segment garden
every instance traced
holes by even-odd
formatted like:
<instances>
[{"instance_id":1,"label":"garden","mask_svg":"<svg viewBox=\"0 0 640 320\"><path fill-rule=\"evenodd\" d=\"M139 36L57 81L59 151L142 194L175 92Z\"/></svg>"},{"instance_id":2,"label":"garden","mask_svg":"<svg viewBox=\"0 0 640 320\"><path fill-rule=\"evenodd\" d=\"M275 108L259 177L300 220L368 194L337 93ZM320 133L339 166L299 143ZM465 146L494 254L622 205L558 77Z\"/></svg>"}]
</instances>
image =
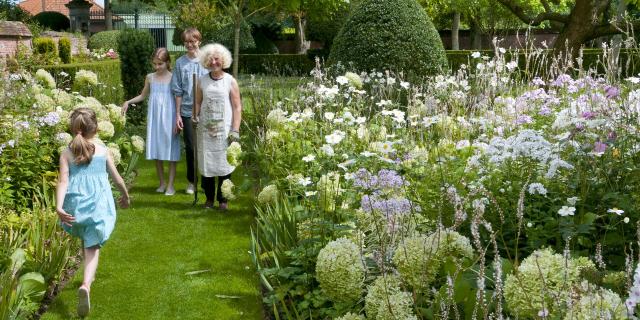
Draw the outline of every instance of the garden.
<instances>
[{"instance_id":1,"label":"garden","mask_svg":"<svg viewBox=\"0 0 640 320\"><path fill-rule=\"evenodd\" d=\"M92 297L91 318L175 319L328 319L351 320L468 319L637 319L640 296L640 50L635 34L639 3L525 0L439 1L394 0L318 1L319 7L278 0L277 8L240 0L213 5L195 0L191 7L174 3L179 28L194 25L203 28L203 44L213 41L225 43L234 55L234 66L227 71L237 77L243 102L240 142L228 148L228 162L239 164L224 192L231 201L228 212L208 210L183 191L170 198L157 194L154 162L144 159L146 104L139 104L124 116L120 104L141 91L156 43L149 31L128 29L95 33L84 53L72 54L69 40L38 37L1 63L0 136L0 319L75 319L76 290L82 281L81 244L62 230L54 208L60 154L69 144L68 119L74 108L87 107L97 114L99 140L105 143L131 194L131 208L119 210L114 238L105 246ZM255 54L277 22L285 27L293 23L298 50L306 45L301 31L324 41L325 48L304 54ZM459 26L496 35L483 47L461 41L457 34ZM518 46L497 32L515 26L529 28ZM554 43L539 42L531 27L557 28ZM194 8L207 9L211 18L226 17L207 27L191 15ZM598 22L595 28L570 19L584 12ZM303 10L312 27L299 26ZM451 44L444 41L442 29L451 33ZM178 177L184 177L184 160L178 166ZM171 52L173 62L183 52ZM289 20L278 22L284 12Z\"/></svg>"}]
</instances>

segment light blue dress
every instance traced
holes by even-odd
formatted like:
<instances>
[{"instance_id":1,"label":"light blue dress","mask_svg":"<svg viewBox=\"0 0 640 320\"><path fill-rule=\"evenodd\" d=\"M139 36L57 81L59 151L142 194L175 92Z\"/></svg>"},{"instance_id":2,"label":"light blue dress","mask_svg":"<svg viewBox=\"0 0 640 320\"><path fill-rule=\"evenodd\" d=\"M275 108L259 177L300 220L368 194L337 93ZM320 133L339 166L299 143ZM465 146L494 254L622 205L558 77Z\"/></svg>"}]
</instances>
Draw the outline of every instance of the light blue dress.
<instances>
[{"instance_id":1,"label":"light blue dress","mask_svg":"<svg viewBox=\"0 0 640 320\"><path fill-rule=\"evenodd\" d=\"M170 88L170 82L161 82L155 81L153 73L149 75L150 89L150 93L147 116L147 136L146 159L151 160L157 160L180 161L180 140L178 135L173 132L176 120L176 115L175 100Z\"/></svg>"},{"instance_id":2,"label":"light blue dress","mask_svg":"<svg viewBox=\"0 0 640 320\"><path fill-rule=\"evenodd\" d=\"M84 248L96 246L102 247L109 237L114 228L116 217L116 209L111 187L108 178L106 163L107 158L106 154L92 156L92 160L89 164L77 165L70 160L69 165L69 182L63 205L63 209L69 214L75 217L75 221L70 227L62 223L63 228L71 235L82 238Z\"/></svg>"}]
</instances>

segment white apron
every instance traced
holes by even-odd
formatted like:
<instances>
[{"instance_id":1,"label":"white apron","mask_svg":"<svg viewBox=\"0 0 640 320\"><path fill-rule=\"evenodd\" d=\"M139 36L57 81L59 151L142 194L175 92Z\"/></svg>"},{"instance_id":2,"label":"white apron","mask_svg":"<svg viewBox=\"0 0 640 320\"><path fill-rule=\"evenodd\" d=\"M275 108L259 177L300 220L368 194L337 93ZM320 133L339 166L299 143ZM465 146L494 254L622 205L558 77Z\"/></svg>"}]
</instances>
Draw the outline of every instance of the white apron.
<instances>
[{"instance_id":1,"label":"white apron","mask_svg":"<svg viewBox=\"0 0 640 320\"><path fill-rule=\"evenodd\" d=\"M232 77L227 73L219 80L212 80L209 73L208 73L199 78L203 96L202 104L200 109L199 122L197 129L198 167L200 173L205 177L211 177L224 176L233 172L236 168L228 163L227 158L226 150L228 146L228 137L232 123L232 109L230 99L231 83Z\"/></svg>"}]
</instances>

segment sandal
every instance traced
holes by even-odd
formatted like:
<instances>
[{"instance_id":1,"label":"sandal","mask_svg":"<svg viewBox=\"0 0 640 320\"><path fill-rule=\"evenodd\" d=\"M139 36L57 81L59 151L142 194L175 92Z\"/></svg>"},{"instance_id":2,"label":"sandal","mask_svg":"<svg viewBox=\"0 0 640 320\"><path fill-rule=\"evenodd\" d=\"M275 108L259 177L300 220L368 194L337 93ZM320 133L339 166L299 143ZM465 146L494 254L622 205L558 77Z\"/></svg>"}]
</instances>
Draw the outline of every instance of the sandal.
<instances>
[{"instance_id":1,"label":"sandal","mask_svg":"<svg viewBox=\"0 0 640 320\"><path fill-rule=\"evenodd\" d=\"M77 310L78 316L82 317L86 317L88 314L90 310L90 300L89 291L88 289L84 287L80 287L78 290L78 303Z\"/></svg>"}]
</instances>

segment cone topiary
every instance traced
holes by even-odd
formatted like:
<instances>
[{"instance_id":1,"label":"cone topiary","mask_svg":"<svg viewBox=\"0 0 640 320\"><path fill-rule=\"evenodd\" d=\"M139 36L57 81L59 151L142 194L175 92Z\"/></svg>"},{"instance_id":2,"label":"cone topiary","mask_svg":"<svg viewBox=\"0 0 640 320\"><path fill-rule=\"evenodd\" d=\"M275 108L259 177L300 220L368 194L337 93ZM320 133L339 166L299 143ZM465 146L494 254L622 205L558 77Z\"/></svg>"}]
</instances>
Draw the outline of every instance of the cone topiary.
<instances>
[{"instance_id":1,"label":"cone topiary","mask_svg":"<svg viewBox=\"0 0 640 320\"><path fill-rule=\"evenodd\" d=\"M435 74L446 67L446 56L442 42L437 31L421 6L414 0L364 0L353 12L335 39L329 58L329 64L340 62L344 65L352 64L355 69L359 71L383 70L402 71L411 76L421 76Z\"/></svg>"}]
</instances>

